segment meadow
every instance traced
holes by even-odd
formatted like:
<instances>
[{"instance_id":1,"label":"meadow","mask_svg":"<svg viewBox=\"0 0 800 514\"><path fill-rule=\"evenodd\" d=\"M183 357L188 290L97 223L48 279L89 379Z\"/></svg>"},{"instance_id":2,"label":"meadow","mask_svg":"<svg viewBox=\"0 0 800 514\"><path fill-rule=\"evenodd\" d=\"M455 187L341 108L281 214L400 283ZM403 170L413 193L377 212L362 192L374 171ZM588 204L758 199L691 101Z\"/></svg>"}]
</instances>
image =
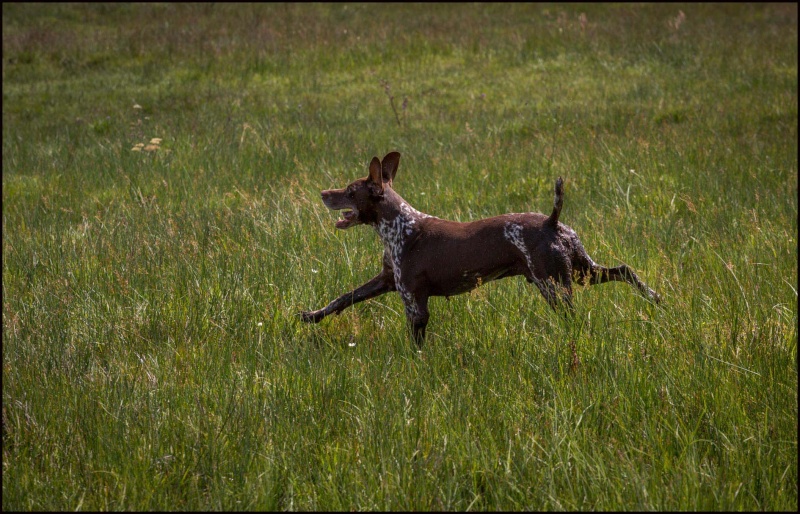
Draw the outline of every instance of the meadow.
<instances>
[{"instance_id":1,"label":"meadow","mask_svg":"<svg viewBox=\"0 0 800 514\"><path fill-rule=\"evenodd\" d=\"M9 510L797 510L798 25L796 4L3 4L2 271L2 509ZM310 326L297 320L298 311L317 308L372 277L380 267L382 244L368 226L338 231L318 192L366 176L369 159L396 150L403 154L394 187L414 207L431 215L465 221L507 212L550 212L554 180L563 176L566 194L560 220L575 229L593 260L606 265L629 264L665 301L654 306L626 284L614 283L576 290L573 321L555 315L536 289L519 277L496 281L463 296L431 299L427 343L416 352L397 294L383 295Z\"/></svg>"}]
</instances>

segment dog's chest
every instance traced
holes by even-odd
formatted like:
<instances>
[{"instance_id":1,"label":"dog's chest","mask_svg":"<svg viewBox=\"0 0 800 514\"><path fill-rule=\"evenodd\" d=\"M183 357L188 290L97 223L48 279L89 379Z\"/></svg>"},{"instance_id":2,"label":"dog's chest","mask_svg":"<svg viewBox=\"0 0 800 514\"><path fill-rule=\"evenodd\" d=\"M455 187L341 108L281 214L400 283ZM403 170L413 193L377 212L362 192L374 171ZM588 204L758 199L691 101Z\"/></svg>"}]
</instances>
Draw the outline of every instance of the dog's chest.
<instances>
[{"instance_id":1,"label":"dog's chest","mask_svg":"<svg viewBox=\"0 0 800 514\"><path fill-rule=\"evenodd\" d=\"M391 265L397 289L405 301L410 298L406 287L404 278L402 272L402 263L410 242L420 229L418 225L421 220L431 216L421 213L403 202L398 214L390 219L383 219L376 225L376 229L383 243L388 260Z\"/></svg>"},{"instance_id":2,"label":"dog's chest","mask_svg":"<svg viewBox=\"0 0 800 514\"><path fill-rule=\"evenodd\" d=\"M394 269L398 269L409 241L416 233L419 229L418 224L420 220L430 217L430 216L415 210L406 203L400 203L400 213L390 219L384 219L380 220L376 227L378 233L391 260Z\"/></svg>"},{"instance_id":3,"label":"dog's chest","mask_svg":"<svg viewBox=\"0 0 800 514\"><path fill-rule=\"evenodd\" d=\"M379 234L384 245L385 252L392 267L396 282L400 281L400 268L407 245L408 240L413 236L415 232L414 228L415 220L406 219L402 216L398 216L390 221L382 221L377 228Z\"/></svg>"}]
</instances>

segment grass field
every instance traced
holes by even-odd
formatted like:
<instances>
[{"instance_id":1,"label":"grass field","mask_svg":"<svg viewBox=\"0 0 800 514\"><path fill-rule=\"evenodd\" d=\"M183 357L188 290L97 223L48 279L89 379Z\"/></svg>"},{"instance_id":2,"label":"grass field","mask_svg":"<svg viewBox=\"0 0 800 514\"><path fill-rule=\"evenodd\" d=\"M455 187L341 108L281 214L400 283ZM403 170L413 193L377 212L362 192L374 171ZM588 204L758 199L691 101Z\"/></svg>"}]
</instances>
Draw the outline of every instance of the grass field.
<instances>
[{"instance_id":1,"label":"grass field","mask_svg":"<svg viewBox=\"0 0 800 514\"><path fill-rule=\"evenodd\" d=\"M179 4L3 4L2 232L3 236L2 510L499 509L572 510L797 510L798 506L797 241L798 229L797 5L526 5ZM366 175L368 160L396 149L403 154L394 188L418 210L463 222L506 212L550 212L554 178L564 176L566 195L561 221L575 228L593 259L608 266L626 262L666 300L656 307L623 283L576 290L574 322L565 322L522 277L497 281L457 298L432 300L427 344L419 354L409 338L400 298L394 294L368 301L311 327L298 322L297 311L320 307L378 272L382 247L371 228L338 231L318 192Z\"/></svg>"}]
</instances>

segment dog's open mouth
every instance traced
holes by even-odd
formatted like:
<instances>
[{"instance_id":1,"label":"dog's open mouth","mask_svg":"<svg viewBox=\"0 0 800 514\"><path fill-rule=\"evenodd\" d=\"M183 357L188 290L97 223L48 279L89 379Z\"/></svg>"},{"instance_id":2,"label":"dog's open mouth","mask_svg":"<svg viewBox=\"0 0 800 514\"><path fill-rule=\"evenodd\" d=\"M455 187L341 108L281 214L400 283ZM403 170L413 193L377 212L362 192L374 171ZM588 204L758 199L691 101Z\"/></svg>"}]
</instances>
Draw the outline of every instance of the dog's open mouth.
<instances>
[{"instance_id":1,"label":"dog's open mouth","mask_svg":"<svg viewBox=\"0 0 800 514\"><path fill-rule=\"evenodd\" d=\"M342 212L342 218L337 221L335 227L341 229L345 229L357 223L357 212L354 210L347 210Z\"/></svg>"}]
</instances>

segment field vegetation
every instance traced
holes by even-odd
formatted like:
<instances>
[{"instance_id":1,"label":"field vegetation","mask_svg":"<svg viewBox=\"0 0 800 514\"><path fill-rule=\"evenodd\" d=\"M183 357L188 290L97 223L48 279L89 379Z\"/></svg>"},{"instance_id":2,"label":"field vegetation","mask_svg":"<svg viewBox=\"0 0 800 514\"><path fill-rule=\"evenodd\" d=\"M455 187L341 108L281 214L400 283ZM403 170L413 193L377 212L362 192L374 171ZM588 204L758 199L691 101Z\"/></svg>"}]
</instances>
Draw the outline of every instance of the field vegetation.
<instances>
[{"instance_id":1,"label":"field vegetation","mask_svg":"<svg viewBox=\"0 0 800 514\"><path fill-rule=\"evenodd\" d=\"M2 510L375 510L797 510L798 21L796 4L129 4L3 4L2 248ZM593 260L608 265L627 263L666 300L654 306L625 284L608 284L575 291L576 318L565 322L522 277L498 281L456 298L432 300L427 343L419 354L410 339L398 295L384 295L313 326L298 322L297 311L319 307L374 275L380 265L381 243L368 227L338 232L318 193L365 175L370 158L396 150L403 154L394 188L418 210L463 222L506 212L550 212L554 179L564 177L566 197L560 220L576 229Z\"/></svg>"}]
</instances>

